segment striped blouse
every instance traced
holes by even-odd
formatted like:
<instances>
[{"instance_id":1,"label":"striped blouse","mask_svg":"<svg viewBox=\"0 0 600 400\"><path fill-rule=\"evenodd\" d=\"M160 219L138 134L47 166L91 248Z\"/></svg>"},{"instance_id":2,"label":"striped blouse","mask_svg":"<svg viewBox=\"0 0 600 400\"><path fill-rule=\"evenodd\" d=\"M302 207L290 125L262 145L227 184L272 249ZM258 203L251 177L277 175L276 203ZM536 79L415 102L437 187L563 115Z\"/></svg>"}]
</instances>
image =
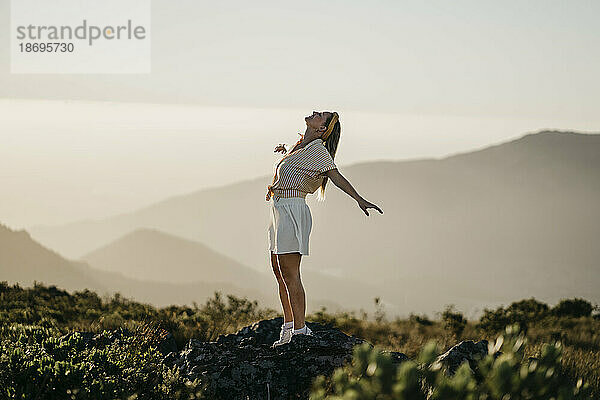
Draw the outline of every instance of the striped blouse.
<instances>
[{"instance_id":1,"label":"striped blouse","mask_svg":"<svg viewBox=\"0 0 600 400\"><path fill-rule=\"evenodd\" d=\"M313 193L321 186L324 177L323 173L329 170L337 168L332 157L324 145L323 140L319 138L312 141L302 148L296 150L283 157L277 165L274 181L271 187L275 196L286 198L295 197L300 197L305 198L307 194Z\"/></svg>"}]
</instances>

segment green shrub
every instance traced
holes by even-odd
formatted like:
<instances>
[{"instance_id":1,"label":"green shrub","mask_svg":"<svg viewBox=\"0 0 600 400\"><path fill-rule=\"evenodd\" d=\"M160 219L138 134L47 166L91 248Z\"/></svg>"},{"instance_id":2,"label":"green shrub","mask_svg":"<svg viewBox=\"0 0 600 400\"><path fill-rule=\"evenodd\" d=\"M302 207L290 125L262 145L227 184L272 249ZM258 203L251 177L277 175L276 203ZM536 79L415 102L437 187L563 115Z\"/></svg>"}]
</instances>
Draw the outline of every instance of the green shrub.
<instances>
[{"instance_id":1,"label":"green shrub","mask_svg":"<svg viewBox=\"0 0 600 400\"><path fill-rule=\"evenodd\" d=\"M462 313L456 311L453 305L449 305L441 314L441 318L445 329L450 333L456 338L460 338L466 326L467 322Z\"/></svg>"},{"instance_id":2,"label":"green shrub","mask_svg":"<svg viewBox=\"0 0 600 400\"><path fill-rule=\"evenodd\" d=\"M37 284L27 289L5 282L0 282L0 339L2 343L0 367L0 399L10 398L7 390L16 384L12 377L22 373L29 374L34 373L25 367L38 359L61 368L60 363L73 363L90 367L88 382L104 368L100 381L111 382L118 370L106 362L89 361L89 357L107 357L107 349L84 349L87 359L80 355L71 360L72 347L59 344L51 355L45 348L54 348L51 340L43 338L59 338L74 330L100 333L106 330L125 328L133 332L140 323L151 321L173 334L178 348L182 348L190 339L213 340L220 334L231 333L250 323L278 315L275 310L259 308L256 302L231 296L223 296L218 292L204 304L176 305L160 308L126 299L119 295L106 298L88 290L69 293L56 287ZM568 376L573 385L580 376L593 388L595 398L600 398L600 319L584 315L589 307L586 301L564 300L552 309L534 299L528 299L494 310L487 310L478 323L467 321L461 333L462 338L475 340L486 339L492 341L511 321L524 325L528 339L524 349L525 357L541 355L545 345L560 340L562 345L561 376ZM406 320L398 317L388 322L381 306L375 314L375 318L368 318L366 312L349 311L329 313L324 306L320 311L306 316L308 321L320 322L379 345L388 350L401 351L416 360L429 340L435 340L443 349L456 344L456 338L447 333L461 328L461 318L433 319L412 314ZM174 371L161 371L154 389L164 399L178 398L174 390L185 381ZM143 365L152 365L153 350L134 350L142 353L137 366L130 363L120 375L149 376L143 369ZM128 343L113 345L112 357L127 349ZM51 382L68 382L65 377L52 377L46 372L43 376ZM75 387L66 391L70 398L84 398ZM420 373L435 373L423 369L423 361L417 361ZM154 336L148 332L138 332L144 339ZM403 374L415 373L407 363ZM77 349L78 340L72 339L71 346ZM21 364L8 362L13 358L21 360ZM453 319L459 322L455 330L452 324ZM463 385L458 381L454 381L454 385ZM77 373L75 368L68 375Z\"/></svg>"},{"instance_id":3,"label":"green shrub","mask_svg":"<svg viewBox=\"0 0 600 400\"><path fill-rule=\"evenodd\" d=\"M430 326L434 324L434 322L430 320L427 316L428 315L419 315L414 313L410 313L409 316L409 321L413 323L426 326Z\"/></svg>"},{"instance_id":4,"label":"green shrub","mask_svg":"<svg viewBox=\"0 0 600 400\"><path fill-rule=\"evenodd\" d=\"M560 363L562 350L560 342L545 345L537 358L528 359L524 358L524 347L527 340L524 334L516 324L505 328L505 333L490 344L490 353L478 363L478 374L474 374L467 363L463 363L453 375L448 376L437 359L439 351L435 342L429 342L421 351L416 361L405 361L398 366L393 364L389 355L382 352L378 345L371 348L367 343L354 347L352 364L335 370L330 379L321 375L313 381L311 392L311 400L374 399L380 400L461 399L486 399L491 400L522 399L591 399L591 391L588 384L580 379L574 382L562 372Z\"/></svg>"},{"instance_id":5,"label":"green shrub","mask_svg":"<svg viewBox=\"0 0 600 400\"><path fill-rule=\"evenodd\" d=\"M521 330L526 332L530 323L536 322L544 318L549 315L549 308L547 304L540 302L532 298L511 303L509 307L505 308L501 307L496 310L485 309L478 325L483 331L496 333L502 331L503 328L508 325L518 324Z\"/></svg>"},{"instance_id":6,"label":"green shrub","mask_svg":"<svg viewBox=\"0 0 600 400\"><path fill-rule=\"evenodd\" d=\"M12 324L1 328L2 339L0 343L0 398L21 399L30 399L41 398L50 400L79 399L120 399L132 396L137 399L179 399L202 398L203 382L197 381L190 382L179 375L177 368L170 369L161 363L162 356L153 344L142 335L136 335L109 342L109 332L103 332L98 343L106 343L106 346L86 346L82 335L78 333L61 336L58 329L33 325Z\"/></svg>"},{"instance_id":7,"label":"green shrub","mask_svg":"<svg viewBox=\"0 0 600 400\"><path fill-rule=\"evenodd\" d=\"M564 299L559 302L556 306L552 308L552 314L561 317L572 317L576 318L583 317L590 317L594 308L591 303L583 299L576 298L574 299Z\"/></svg>"}]
</instances>

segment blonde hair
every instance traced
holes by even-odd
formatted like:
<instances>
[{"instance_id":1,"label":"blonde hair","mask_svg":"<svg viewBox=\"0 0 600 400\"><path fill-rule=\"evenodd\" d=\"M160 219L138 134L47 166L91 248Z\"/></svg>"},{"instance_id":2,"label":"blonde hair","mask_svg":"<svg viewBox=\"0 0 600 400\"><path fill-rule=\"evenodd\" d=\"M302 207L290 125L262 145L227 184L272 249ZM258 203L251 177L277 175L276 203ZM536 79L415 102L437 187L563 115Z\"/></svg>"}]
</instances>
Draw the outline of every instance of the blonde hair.
<instances>
[{"instance_id":1,"label":"blonde hair","mask_svg":"<svg viewBox=\"0 0 600 400\"><path fill-rule=\"evenodd\" d=\"M333 160L336 154L339 142L341 131L341 126L338 118L335 118L335 121L332 127L329 126L332 121L334 117L334 113L332 111L331 116L327 121L326 125L329 129L327 131L331 130L324 142L324 145L330 154ZM323 201L325 198L325 188L328 180L328 176L325 176L319 190L318 199L319 201ZM336 112L335 116L337 116Z\"/></svg>"}]
</instances>

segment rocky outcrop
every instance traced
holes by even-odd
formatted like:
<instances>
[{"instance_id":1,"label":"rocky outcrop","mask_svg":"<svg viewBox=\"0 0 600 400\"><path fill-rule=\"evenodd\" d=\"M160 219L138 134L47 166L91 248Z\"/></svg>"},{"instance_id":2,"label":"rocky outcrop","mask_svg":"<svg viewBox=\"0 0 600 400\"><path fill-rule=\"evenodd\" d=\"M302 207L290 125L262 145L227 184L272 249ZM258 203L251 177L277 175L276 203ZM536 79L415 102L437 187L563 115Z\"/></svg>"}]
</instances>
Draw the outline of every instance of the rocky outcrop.
<instances>
[{"instance_id":1,"label":"rocky outcrop","mask_svg":"<svg viewBox=\"0 0 600 400\"><path fill-rule=\"evenodd\" d=\"M235 334L221 335L215 342L204 342L192 339L182 351L169 353L163 361L169 365L176 365L184 375L191 379L207 377L210 384L207 392L208 398L233 400L274 399L308 399L312 380L319 375L331 375L335 369L352 360L353 347L366 341L359 338L347 335L339 330L328 325L310 322L306 323L313 332L313 336L299 335L293 336L291 342L271 349L272 343L278 339L283 318L279 317L273 319L260 321L241 329ZM407 359L405 354L390 352L393 360L398 363Z\"/></svg>"},{"instance_id":2,"label":"rocky outcrop","mask_svg":"<svg viewBox=\"0 0 600 400\"><path fill-rule=\"evenodd\" d=\"M163 362L170 367L176 366L182 375L190 379L200 378L208 384L205 393L209 399L243 400L308 399L313 379L320 375L331 376L335 369L351 362L354 346L365 343L373 347L369 342L354 336L349 336L331 325L307 322L314 336L298 335L293 337L290 343L274 348L270 346L278 339L283 317L260 321L244 327L234 334L220 335L215 342L206 342L193 339L179 352L170 333L158 345L158 350L164 355ZM467 362L473 371L477 373L477 361L488 354L488 343L485 339L478 342L467 340L452 347L436 359L448 374L454 374L462 363ZM113 342L134 334L126 328L101 333L79 332L86 346L103 347ZM404 353L385 351L396 365L409 359ZM70 333L60 338L66 340L75 333Z\"/></svg>"},{"instance_id":3,"label":"rocky outcrop","mask_svg":"<svg viewBox=\"0 0 600 400\"><path fill-rule=\"evenodd\" d=\"M436 362L440 363L445 369L447 373L451 375L455 373L459 366L464 362L468 362L473 371L477 371L477 361L485 357L488 353L488 340L483 340L476 342L470 340L463 341L452 347L447 351L436 359Z\"/></svg>"}]
</instances>

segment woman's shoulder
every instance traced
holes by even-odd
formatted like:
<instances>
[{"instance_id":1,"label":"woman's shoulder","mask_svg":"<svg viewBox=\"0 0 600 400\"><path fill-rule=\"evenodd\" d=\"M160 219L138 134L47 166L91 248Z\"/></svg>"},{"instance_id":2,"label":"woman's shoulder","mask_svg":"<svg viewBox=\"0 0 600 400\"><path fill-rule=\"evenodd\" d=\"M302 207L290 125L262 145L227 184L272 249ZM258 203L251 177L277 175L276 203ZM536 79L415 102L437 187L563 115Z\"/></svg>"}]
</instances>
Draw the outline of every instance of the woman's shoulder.
<instances>
[{"instance_id":1,"label":"woman's shoulder","mask_svg":"<svg viewBox=\"0 0 600 400\"><path fill-rule=\"evenodd\" d=\"M326 150L326 148L322 139L318 138L319 139L316 139L312 142L309 144L311 148L315 149L317 151Z\"/></svg>"}]
</instances>

